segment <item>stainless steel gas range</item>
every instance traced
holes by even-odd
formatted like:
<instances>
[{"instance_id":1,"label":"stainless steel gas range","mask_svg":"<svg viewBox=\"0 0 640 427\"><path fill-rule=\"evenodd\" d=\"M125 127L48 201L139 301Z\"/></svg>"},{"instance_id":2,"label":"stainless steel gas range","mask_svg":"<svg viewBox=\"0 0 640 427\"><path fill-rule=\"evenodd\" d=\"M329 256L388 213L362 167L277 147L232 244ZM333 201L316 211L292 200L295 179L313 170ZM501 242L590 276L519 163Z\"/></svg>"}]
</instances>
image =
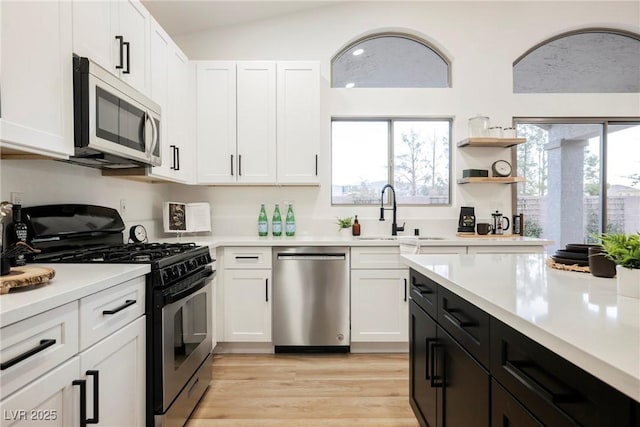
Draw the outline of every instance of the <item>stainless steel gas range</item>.
<instances>
[{"instance_id":1,"label":"stainless steel gas range","mask_svg":"<svg viewBox=\"0 0 640 427\"><path fill-rule=\"evenodd\" d=\"M116 210L100 206L64 204L29 207L23 209L30 244L43 252L30 257L30 261L52 263L146 263L151 265L151 273L147 275L147 297L146 306L147 328L147 427L183 426L208 387L211 377L210 355L212 348L212 281L215 274L209 249L192 243L123 243L124 223Z\"/></svg>"}]
</instances>

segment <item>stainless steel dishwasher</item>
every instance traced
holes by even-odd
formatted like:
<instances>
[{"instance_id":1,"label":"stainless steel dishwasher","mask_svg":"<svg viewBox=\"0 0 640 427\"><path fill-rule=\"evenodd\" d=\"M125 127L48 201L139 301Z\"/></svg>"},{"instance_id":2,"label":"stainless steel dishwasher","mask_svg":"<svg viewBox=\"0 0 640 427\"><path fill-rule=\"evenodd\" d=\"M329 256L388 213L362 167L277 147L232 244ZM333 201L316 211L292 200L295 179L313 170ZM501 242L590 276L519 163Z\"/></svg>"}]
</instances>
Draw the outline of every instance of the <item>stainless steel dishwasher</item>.
<instances>
[{"instance_id":1,"label":"stainless steel dishwasher","mask_svg":"<svg viewBox=\"0 0 640 427\"><path fill-rule=\"evenodd\" d=\"M349 247L273 247L272 327L272 336L275 352L322 351L348 352L350 348L350 310Z\"/></svg>"}]
</instances>

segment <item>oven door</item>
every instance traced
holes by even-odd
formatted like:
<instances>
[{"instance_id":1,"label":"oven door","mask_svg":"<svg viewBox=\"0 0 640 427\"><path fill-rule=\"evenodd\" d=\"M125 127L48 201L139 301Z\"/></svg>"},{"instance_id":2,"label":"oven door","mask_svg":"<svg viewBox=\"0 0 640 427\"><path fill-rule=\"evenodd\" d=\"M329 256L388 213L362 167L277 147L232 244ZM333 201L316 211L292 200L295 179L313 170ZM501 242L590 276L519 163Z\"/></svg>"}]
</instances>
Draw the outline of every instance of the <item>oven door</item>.
<instances>
[{"instance_id":1,"label":"oven door","mask_svg":"<svg viewBox=\"0 0 640 427\"><path fill-rule=\"evenodd\" d=\"M164 412L186 384L212 350L212 275L202 279L206 283L204 287L193 293L163 307L162 312L162 376L163 398L162 407Z\"/></svg>"}]
</instances>

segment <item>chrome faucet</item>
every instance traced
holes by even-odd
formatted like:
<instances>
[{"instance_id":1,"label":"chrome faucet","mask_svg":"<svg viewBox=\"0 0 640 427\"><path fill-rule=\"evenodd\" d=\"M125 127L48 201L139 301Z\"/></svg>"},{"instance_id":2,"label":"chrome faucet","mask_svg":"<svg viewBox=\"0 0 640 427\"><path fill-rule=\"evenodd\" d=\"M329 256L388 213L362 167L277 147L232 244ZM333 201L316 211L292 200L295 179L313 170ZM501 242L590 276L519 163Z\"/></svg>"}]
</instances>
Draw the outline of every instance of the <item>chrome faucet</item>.
<instances>
[{"instance_id":1,"label":"chrome faucet","mask_svg":"<svg viewBox=\"0 0 640 427\"><path fill-rule=\"evenodd\" d=\"M381 196L380 221L385 221L384 214L384 210L392 210L393 212L392 232L392 236L396 236L398 231L404 231L405 222L402 226L397 226L397 210L396 197L395 190L392 185L386 184L382 189ZM391 189L393 196L393 200L392 209L384 208L384 193L387 188Z\"/></svg>"}]
</instances>

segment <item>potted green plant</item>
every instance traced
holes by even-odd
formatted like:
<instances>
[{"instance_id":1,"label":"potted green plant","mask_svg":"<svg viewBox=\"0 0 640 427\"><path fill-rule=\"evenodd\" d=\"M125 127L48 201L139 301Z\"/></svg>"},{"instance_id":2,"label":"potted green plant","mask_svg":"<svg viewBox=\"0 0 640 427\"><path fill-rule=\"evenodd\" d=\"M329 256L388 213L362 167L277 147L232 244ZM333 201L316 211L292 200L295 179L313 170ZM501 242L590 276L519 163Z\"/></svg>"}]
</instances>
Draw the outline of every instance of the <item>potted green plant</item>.
<instances>
[{"instance_id":1,"label":"potted green plant","mask_svg":"<svg viewBox=\"0 0 640 427\"><path fill-rule=\"evenodd\" d=\"M634 234L628 235L621 233L606 233L599 236L602 242L604 256L613 261L616 265L616 273L618 290L618 294L636 298L640 298L640 234Z\"/></svg>"},{"instance_id":2,"label":"potted green plant","mask_svg":"<svg viewBox=\"0 0 640 427\"><path fill-rule=\"evenodd\" d=\"M339 231L341 235L344 229L348 229L352 227L353 222L353 218L352 217L348 217L342 218L336 217L337 219L338 231Z\"/></svg>"}]
</instances>

